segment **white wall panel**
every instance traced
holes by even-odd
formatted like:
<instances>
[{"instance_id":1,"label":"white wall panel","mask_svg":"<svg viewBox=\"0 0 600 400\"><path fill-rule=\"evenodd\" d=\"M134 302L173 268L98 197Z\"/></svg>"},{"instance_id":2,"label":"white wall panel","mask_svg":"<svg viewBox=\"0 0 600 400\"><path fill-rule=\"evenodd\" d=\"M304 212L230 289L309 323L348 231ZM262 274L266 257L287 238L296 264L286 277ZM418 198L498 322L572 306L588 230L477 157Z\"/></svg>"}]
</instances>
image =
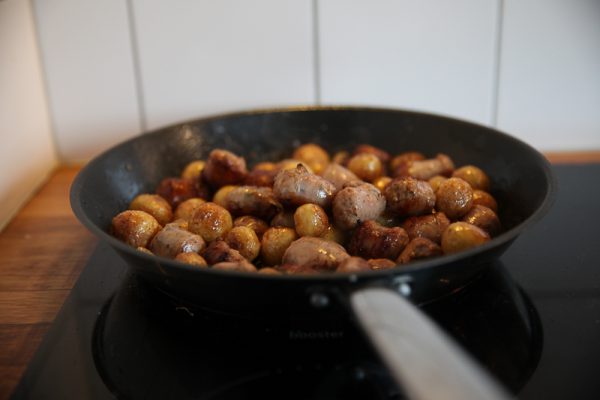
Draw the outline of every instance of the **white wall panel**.
<instances>
[{"instance_id":1,"label":"white wall panel","mask_svg":"<svg viewBox=\"0 0 600 400\"><path fill-rule=\"evenodd\" d=\"M500 74L498 127L521 137L539 149L552 150L600 149L600 0L505 0Z\"/></svg>"},{"instance_id":2,"label":"white wall panel","mask_svg":"<svg viewBox=\"0 0 600 400\"><path fill-rule=\"evenodd\" d=\"M0 2L0 230L28 197L49 174L56 162L45 98L41 67L36 45L34 26L29 0L6 0Z\"/></svg>"},{"instance_id":3,"label":"white wall panel","mask_svg":"<svg viewBox=\"0 0 600 400\"><path fill-rule=\"evenodd\" d=\"M448 114L485 123L491 123L494 104L495 36L497 25L497 0L418 1L400 0L320 0L319 5L321 96L324 103L344 103L406 107Z\"/></svg>"},{"instance_id":4,"label":"white wall panel","mask_svg":"<svg viewBox=\"0 0 600 400\"><path fill-rule=\"evenodd\" d=\"M313 103L315 97L313 68L311 2L306 0L259 0L251 1L229 0L220 1L198 0L134 0L134 11L147 124L151 128L198 116L250 107L258 107Z\"/></svg>"},{"instance_id":5,"label":"white wall panel","mask_svg":"<svg viewBox=\"0 0 600 400\"><path fill-rule=\"evenodd\" d=\"M50 104L59 152L62 158L68 161L86 159L106 148L140 131L140 124L126 0L34 0L41 48L47 81Z\"/></svg>"}]
</instances>

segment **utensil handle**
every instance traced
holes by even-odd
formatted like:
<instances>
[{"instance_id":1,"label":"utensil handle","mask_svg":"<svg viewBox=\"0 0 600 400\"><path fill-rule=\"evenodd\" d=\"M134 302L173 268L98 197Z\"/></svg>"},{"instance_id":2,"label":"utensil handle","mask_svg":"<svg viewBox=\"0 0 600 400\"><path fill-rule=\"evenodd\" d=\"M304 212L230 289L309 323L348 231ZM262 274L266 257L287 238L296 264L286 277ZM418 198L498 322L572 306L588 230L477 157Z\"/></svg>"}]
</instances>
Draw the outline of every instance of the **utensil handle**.
<instances>
[{"instance_id":1,"label":"utensil handle","mask_svg":"<svg viewBox=\"0 0 600 400\"><path fill-rule=\"evenodd\" d=\"M392 290L383 288L368 288L358 290L350 295L351 306L360 324L396 380L411 400L482 400L487 399L504 400L513 398L486 373L439 328L415 306L411 302Z\"/></svg>"}]
</instances>

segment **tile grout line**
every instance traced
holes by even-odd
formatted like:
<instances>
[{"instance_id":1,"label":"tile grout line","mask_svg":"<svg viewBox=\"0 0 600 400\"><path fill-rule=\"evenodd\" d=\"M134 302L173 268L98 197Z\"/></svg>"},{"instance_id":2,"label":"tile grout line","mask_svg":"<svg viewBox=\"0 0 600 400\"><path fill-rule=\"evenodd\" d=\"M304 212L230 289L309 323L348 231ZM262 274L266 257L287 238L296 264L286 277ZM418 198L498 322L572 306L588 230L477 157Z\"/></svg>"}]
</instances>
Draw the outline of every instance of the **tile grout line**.
<instances>
[{"instance_id":1,"label":"tile grout line","mask_svg":"<svg viewBox=\"0 0 600 400\"><path fill-rule=\"evenodd\" d=\"M314 81L315 101L316 105L321 105L321 99L320 54L319 19L318 4L318 0L312 0L312 12L313 54L313 69Z\"/></svg>"},{"instance_id":2,"label":"tile grout line","mask_svg":"<svg viewBox=\"0 0 600 400\"><path fill-rule=\"evenodd\" d=\"M497 14L495 30L494 57L495 56L493 69L492 86L491 113L490 121L492 126L497 128L499 109L500 83L501 71L502 45L504 14L504 0L498 0L497 5Z\"/></svg>"},{"instance_id":3,"label":"tile grout line","mask_svg":"<svg viewBox=\"0 0 600 400\"><path fill-rule=\"evenodd\" d=\"M135 87L139 113L139 120L141 132L145 132L147 129L147 122L146 107L144 99L144 94L139 53L139 45L136 30L134 11L134 7L132 3L133 0L127 0L126 3L128 23L130 40L132 55L133 68Z\"/></svg>"}]
</instances>

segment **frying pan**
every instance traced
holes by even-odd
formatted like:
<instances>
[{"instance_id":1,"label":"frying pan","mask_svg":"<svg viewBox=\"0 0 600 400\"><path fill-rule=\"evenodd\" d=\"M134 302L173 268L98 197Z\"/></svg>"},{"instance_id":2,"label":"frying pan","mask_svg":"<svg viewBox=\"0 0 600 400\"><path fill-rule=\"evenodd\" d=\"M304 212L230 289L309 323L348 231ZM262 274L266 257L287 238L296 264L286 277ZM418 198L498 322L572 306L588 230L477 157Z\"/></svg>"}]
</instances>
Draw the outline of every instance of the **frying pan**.
<instances>
[{"instance_id":1,"label":"frying pan","mask_svg":"<svg viewBox=\"0 0 600 400\"><path fill-rule=\"evenodd\" d=\"M71 188L71 203L75 214L83 225L112 246L138 275L169 295L200 307L241 315L280 318L290 313L305 315L327 312L331 315L351 313L411 399L508 399L507 394L414 306L452 293L477 277L527 228L547 212L554 197L555 185L549 164L543 156L525 143L493 129L459 120L425 113L391 109L346 107L304 107L234 113L195 120L149 132L122 143L95 158L77 176ZM441 151L450 155L457 165L474 164L486 171L492 182L491 192L497 198L504 232L482 246L459 253L417 262L391 270L354 274L328 274L312 276L275 276L200 269L164 258L156 257L137 251L108 234L112 217L124 210L136 194L152 192L163 178L178 175L185 165L194 159L204 159L213 148L223 148L245 157L250 166L259 161L288 158L296 145L313 141L333 152L366 143L382 148L393 154L413 150L432 156Z\"/></svg>"}]
</instances>

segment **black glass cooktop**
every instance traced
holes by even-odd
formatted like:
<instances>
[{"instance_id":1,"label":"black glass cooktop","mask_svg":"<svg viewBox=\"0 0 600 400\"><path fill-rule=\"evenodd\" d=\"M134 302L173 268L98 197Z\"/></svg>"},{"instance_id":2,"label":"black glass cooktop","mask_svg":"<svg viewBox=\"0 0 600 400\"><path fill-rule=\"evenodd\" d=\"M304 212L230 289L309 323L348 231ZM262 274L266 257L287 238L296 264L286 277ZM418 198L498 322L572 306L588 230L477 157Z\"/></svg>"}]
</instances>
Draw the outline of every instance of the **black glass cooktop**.
<instances>
[{"instance_id":1,"label":"black glass cooktop","mask_svg":"<svg viewBox=\"0 0 600 400\"><path fill-rule=\"evenodd\" d=\"M14 399L281 399L402 399L402 390L394 384L381 362L351 321L342 318L331 323L324 329L313 321L284 317L276 321L226 317L183 306L165 297L130 273L121 259L106 245L100 244L93 254L14 393ZM458 293L425 306L424 310L502 383L521 399L600 399L600 380L596 377L600 359L600 223L596 208L600 201L600 165L555 166L559 182L559 194L554 207L544 219L520 237L499 261L492 265L484 275Z\"/></svg>"}]
</instances>

